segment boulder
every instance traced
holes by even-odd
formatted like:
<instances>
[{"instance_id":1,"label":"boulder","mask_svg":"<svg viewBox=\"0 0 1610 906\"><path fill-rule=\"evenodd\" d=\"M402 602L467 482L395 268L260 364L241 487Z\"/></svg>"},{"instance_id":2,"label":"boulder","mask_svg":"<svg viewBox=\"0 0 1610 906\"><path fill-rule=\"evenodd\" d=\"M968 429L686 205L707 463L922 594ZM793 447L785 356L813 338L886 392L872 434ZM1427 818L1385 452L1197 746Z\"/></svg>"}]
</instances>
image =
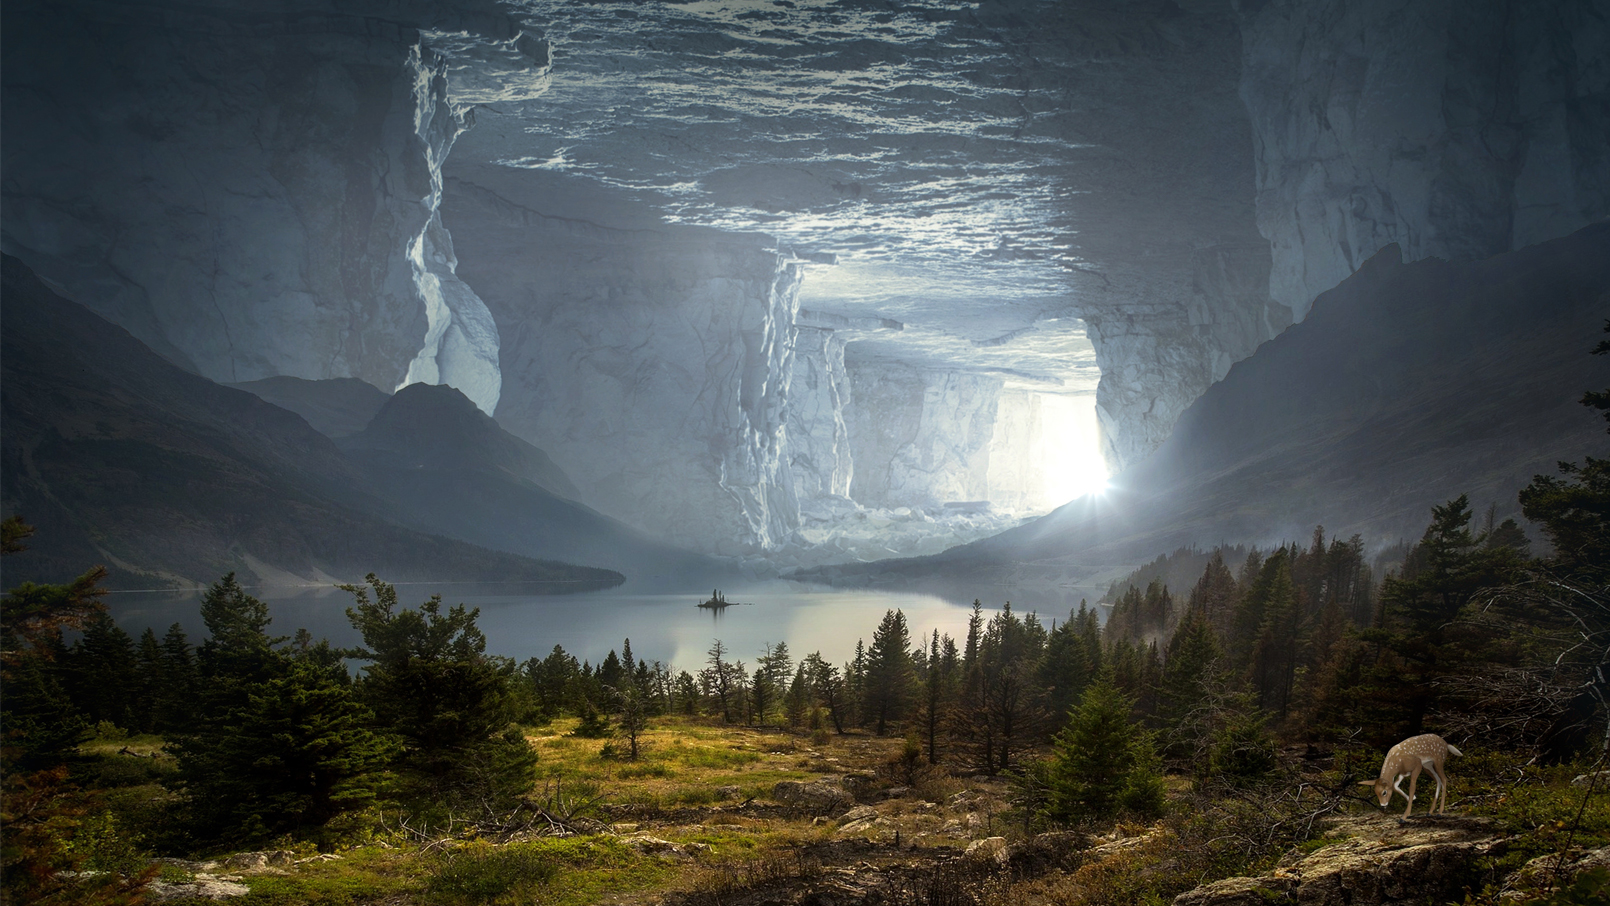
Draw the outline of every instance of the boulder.
<instances>
[{"instance_id":1,"label":"boulder","mask_svg":"<svg viewBox=\"0 0 1610 906\"><path fill-rule=\"evenodd\" d=\"M993 836L971 842L964 853L967 857L979 860L992 860L1004 865L1009 857L1009 848L1005 837L999 836Z\"/></svg>"},{"instance_id":2,"label":"boulder","mask_svg":"<svg viewBox=\"0 0 1610 906\"><path fill-rule=\"evenodd\" d=\"M860 806L850 810L840 817L837 823L840 828L850 828L864 825L876 820L879 816L878 810L871 806Z\"/></svg>"},{"instance_id":3,"label":"boulder","mask_svg":"<svg viewBox=\"0 0 1610 906\"><path fill-rule=\"evenodd\" d=\"M805 783L796 781L781 781L773 787L772 798L783 804L807 809L818 812L839 812L849 809L854 803L850 795L841 788L826 782Z\"/></svg>"}]
</instances>

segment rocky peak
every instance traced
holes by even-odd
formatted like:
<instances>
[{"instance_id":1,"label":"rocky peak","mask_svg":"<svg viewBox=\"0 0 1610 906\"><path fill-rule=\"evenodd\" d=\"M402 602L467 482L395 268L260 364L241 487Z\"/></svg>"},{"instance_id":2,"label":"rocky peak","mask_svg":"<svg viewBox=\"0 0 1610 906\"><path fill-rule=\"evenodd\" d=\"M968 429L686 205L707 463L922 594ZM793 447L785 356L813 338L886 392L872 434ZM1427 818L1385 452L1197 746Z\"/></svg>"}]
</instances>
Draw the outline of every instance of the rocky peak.
<instances>
[{"instance_id":1,"label":"rocky peak","mask_svg":"<svg viewBox=\"0 0 1610 906\"><path fill-rule=\"evenodd\" d=\"M450 386L418 383L405 386L385 402L364 430L342 440L342 446L347 452L397 468L460 470L498 472L535 485L560 496L576 499L580 494L562 470L542 450L503 430L493 418L485 414L462 392Z\"/></svg>"}]
</instances>

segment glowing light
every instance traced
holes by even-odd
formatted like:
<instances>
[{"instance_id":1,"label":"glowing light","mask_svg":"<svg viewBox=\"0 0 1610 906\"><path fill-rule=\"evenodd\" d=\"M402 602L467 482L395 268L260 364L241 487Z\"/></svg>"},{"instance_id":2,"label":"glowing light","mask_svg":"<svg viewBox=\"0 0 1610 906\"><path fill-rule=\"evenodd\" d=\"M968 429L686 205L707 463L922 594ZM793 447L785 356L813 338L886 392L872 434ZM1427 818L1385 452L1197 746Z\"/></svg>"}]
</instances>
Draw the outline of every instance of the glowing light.
<instances>
[{"instance_id":1,"label":"glowing light","mask_svg":"<svg viewBox=\"0 0 1610 906\"><path fill-rule=\"evenodd\" d=\"M1030 452L1039 466L1045 505L1053 508L1085 495L1100 493L1107 488L1109 475L1106 463L1100 451L1094 393L1077 395L1041 394L1040 407L1041 426L1038 449Z\"/></svg>"}]
</instances>

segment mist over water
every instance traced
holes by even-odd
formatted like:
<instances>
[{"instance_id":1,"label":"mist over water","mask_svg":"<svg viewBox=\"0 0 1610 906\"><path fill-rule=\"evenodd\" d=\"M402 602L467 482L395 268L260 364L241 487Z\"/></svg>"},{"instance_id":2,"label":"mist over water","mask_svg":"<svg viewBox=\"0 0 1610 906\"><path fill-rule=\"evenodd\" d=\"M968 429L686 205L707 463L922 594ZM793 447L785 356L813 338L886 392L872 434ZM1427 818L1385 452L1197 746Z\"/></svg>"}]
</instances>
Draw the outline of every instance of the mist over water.
<instances>
[{"instance_id":1,"label":"mist over water","mask_svg":"<svg viewBox=\"0 0 1610 906\"><path fill-rule=\"evenodd\" d=\"M817 650L836 664L852 659L857 639L869 640L886 610L899 609L906 615L914 646L936 629L962 643L973 598L983 601L988 615L1010 600L1015 612L1037 611L1046 625L1064 620L1081 598L1096 599L1096 589L1026 589L984 585L908 592L832 588L793 582L774 582L720 588L732 606L718 612L696 607L710 591L666 593L618 589L574 595L538 595L493 592L484 587L399 584L399 605L414 608L438 592L446 603L480 608L479 626L486 636L488 653L520 659L546 656L556 643L576 657L596 663L630 637L635 657L649 661L659 660L693 673L703 666L713 641L720 638L732 658L753 662L767 643L785 642L796 658ZM335 588L262 587L248 591L270 605L272 635L292 636L299 627L338 646L355 646L361 641L345 617L353 597ZM194 645L208 638L199 613L200 593L133 592L108 595L108 608L120 627L136 637L149 627L160 636L172 622L180 623Z\"/></svg>"}]
</instances>

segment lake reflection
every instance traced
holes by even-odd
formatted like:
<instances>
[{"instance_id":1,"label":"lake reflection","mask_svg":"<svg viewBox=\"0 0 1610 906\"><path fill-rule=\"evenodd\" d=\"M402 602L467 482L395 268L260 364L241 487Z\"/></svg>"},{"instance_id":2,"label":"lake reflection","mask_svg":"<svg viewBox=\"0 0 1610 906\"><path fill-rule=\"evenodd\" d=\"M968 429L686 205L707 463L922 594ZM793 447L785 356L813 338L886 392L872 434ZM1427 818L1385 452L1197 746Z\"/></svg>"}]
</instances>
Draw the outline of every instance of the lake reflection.
<instances>
[{"instance_id":1,"label":"lake reflection","mask_svg":"<svg viewBox=\"0 0 1610 906\"><path fill-rule=\"evenodd\" d=\"M629 637L636 658L660 660L693 672L702 667L714 639L721 639L733 657L752 662L768 642L786 641L795 658L817 650L836 663L851 659L858 638L868 641L886 610L899 608L906 615L914 643L936 629L964 641L972 598L981 598L989 615L1009 599L1018 613L1036 608L1046 623L1063 620L1081 597L1096 598L1089 589L1022 590L984 587L976 592L911 592L839 589L782 581L721 589L729 602L744 602L716 612L695 607L708 593L649 594L606 591L557 596L492 593L485 587L398 586L400 605L412 608L439 591L447 604L463 603L481 610L478 624L488 638L488 652L520 659L545 656L555 644L594 664ZM356 645L360 640L344 615L352 596L339 590L265 587L248 590L271 606L271 633L288 636L301 627L340 646ZM112 615L125 630L136 636L149 627L161 635L174 622L180 623L195 644L207 636L199 615L200 594L118 593L105 598Z\"/></svg>"}]
</instances>

